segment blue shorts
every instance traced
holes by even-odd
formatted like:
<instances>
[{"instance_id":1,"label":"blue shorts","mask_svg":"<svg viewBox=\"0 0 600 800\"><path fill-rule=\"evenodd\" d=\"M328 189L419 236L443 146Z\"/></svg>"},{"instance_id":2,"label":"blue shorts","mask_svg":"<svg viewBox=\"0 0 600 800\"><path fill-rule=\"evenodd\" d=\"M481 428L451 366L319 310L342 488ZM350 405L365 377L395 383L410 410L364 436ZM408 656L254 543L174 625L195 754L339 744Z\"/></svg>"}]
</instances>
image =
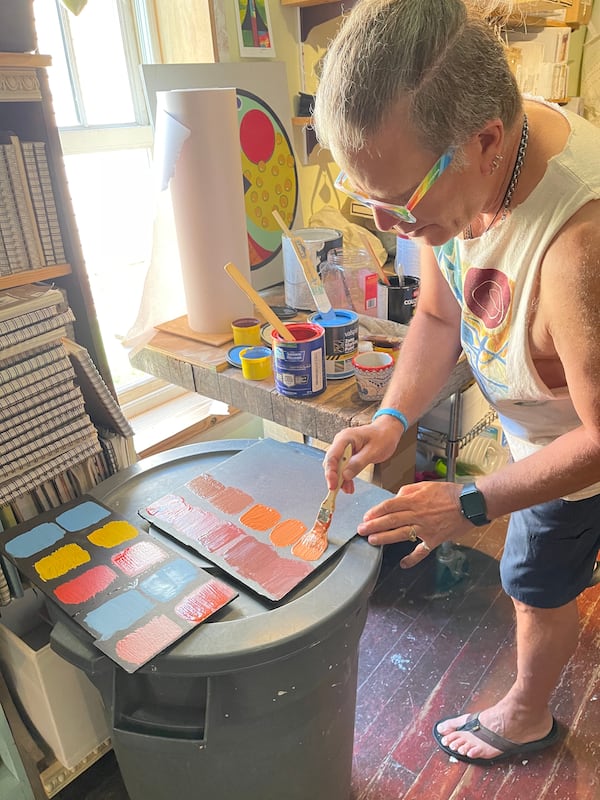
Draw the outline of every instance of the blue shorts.
<instances>
[{"instance_id":1,"label":"blue shorts","mask_svg":"<svg viewBox=\"0 0 600 800\"><path fill-rule=\"evenodd\" d=\"M500 572L503 589L509 596L527 605L540 608L557 608L576 598L589 584L600 545L600 494L589 498L575 501L555 500L512 513L509 524L503 553L500 564Z\"/></svg>"}]
</instances>

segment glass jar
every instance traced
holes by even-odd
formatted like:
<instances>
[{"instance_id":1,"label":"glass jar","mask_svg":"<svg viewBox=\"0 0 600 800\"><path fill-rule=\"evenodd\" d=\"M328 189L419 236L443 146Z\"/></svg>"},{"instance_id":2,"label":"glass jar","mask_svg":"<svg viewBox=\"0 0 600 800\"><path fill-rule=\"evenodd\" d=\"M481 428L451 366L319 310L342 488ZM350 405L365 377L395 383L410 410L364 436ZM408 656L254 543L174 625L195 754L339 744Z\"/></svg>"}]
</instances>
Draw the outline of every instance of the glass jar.
<instances>
[{"instance_id":1,"label":"glass jar","mask_svg":"<svg viewBox=\"0 0 600 800\"><path fill-rule=\"evenodd\" d=\"M328 252L326 261L321 263L321 275L322 281L333 308L342 308L352 310L359 314L377 317L377 289L378 277L372 266L372 256L365 249L335 248Z\"/></svg>"}]
</instances>

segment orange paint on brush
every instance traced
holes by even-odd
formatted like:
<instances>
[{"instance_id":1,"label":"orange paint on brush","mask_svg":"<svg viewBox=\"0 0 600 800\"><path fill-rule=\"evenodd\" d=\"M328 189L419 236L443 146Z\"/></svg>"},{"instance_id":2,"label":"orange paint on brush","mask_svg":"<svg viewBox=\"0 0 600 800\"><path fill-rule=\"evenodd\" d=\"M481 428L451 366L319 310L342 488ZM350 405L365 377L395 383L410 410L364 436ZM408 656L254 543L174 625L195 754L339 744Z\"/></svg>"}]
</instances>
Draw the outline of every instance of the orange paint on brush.
<instances>
[{"instance_id":1,"label":"orange paint on brush","mask_svg":"<svg viewBox=\"0 0 600 800\"><path fill-rule=\"evenodd\" d=\"M224 491L217 495L211 501L214 506L223 512L229 514L239 514L245 508L253 502L253 498L248 494L240 489L233 487L226 487Z\"/></svg>"},{"instance_id":2,"label":"orange paint on brush","mask_svg":"<svg viewBox=\"0 0 600 800\"><path fill-rule=\"evenodd\" d=\"M288 519L280 522L274 527L269 536L271 542L276 546L281 547L285 547L290 545L297 541L305 532L307 528L300 520L294 519Z\"/></svg>"},{"instance_id":3,"label":"orange paint on brush","mask_svg":"<svg viewBox=\"0 0 600 800\"><path fill-rule=\"evenodd\" d=\"M259 531L265 531L277 524L282 516L277 510L262 504L256 504L240 517L240 522L251 529Z\"/></svg>"},{"instance_id":4,"label":"orange paint on brush","mask_svg":"<svg viewBox=\"0 0 600 800\"><path fill-rule=\"evenodd\" d=\"M305 561L315 561L324 553L328 545L327 538L327 531L330 525L317 521L309 532L303 535L292 548L291 554Z\"/></svg>"},{"instance_id":5,"label":"orange paint on brush","mask_svg":"<svg viewBox=\"0 0 600 800\"><path fill-rule=\"evenodd\" d=\"M57 578L91 560L90 554L78 545L73 543L61 547L51 554L41 559L34 564L34 568L42 580L47 581Z\"/></svg>"},{"instance_id":6,"label":"orange paint on brush","mask_svg":"<svg viewBox=\"0 0 600 800\"><path fill-rule=\"evenodd\" d=\"M139 531L131 524L123 520L110 522L89 534L87 538L94 545L105 548L111 548L138 536Z\"/></svg>"}]
</instances>

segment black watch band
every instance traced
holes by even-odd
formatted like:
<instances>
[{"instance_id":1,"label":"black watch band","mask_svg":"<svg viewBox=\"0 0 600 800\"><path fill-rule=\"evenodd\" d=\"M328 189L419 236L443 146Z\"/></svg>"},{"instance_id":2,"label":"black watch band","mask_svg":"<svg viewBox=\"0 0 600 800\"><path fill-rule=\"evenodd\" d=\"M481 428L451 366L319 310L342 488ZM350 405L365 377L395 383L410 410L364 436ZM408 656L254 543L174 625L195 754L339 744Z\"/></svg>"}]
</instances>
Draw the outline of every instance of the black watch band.
<instances>
[{"instance_id":1,"label":"black watch band","mask_svg":"<svg viewBox=\"0 0 600 800\"><path fill-rule=\"evenodd\" d=\"M476 526L481 526L491 523L487 516L487 509L485 499L481 491L479 491L473 482L464 486L459 497L460 506L463 516Z\"/></svg>"}]
</instances>

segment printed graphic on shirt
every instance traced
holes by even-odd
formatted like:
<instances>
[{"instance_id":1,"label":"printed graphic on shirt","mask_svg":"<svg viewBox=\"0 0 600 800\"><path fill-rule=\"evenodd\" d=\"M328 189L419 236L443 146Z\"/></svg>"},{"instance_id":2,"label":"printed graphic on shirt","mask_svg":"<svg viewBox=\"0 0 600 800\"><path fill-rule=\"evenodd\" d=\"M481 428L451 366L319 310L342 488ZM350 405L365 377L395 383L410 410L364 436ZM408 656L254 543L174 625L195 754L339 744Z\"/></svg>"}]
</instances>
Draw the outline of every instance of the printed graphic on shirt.
<instances>
[{"instance_id":1,"label":"printed graphic on shirt","mask_svg":"<svg viewBox=\"0 0 600 800\"><path fill-rule=\"evenodd\" d=\"M498 269L477 267L462 261L458 240L452 240L434 249L441 271L462 308L461 339L464 351L482 391L491 403L507 396L508 386L506 375L506 357L512 313L514 282Z\"/></svg>"}]
</instances>

